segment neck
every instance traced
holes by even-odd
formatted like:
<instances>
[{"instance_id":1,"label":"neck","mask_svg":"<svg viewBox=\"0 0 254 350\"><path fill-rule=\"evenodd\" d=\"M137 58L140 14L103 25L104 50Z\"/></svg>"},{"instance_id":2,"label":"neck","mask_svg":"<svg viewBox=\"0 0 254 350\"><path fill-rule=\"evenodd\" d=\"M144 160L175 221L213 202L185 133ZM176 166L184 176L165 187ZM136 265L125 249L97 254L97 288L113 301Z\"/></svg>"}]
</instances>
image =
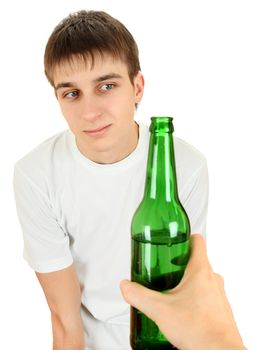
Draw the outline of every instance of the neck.
<instances>
[{"instance_id":1,"label":"neck","mask_svg":"<svg viewBox=\"0 0 254 350\"><path fill-rule=\"evenodd\" d=\"M150 140L147 174L146 186L145 191L145 196L151 199L159 199L162 201L167 202L178 201L177 185L176 180L175 162L174 157L173 138L171 133L152 133Z\"/></svg>"}]
</instances>

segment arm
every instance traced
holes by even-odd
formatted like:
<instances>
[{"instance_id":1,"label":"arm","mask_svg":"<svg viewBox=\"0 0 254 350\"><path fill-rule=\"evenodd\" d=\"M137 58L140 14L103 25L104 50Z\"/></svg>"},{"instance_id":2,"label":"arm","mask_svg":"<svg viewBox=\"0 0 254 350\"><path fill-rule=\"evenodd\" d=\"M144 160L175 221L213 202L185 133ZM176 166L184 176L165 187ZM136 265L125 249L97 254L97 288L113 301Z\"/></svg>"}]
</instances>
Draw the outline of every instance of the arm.
<instances>
[{"instance_id":1,"label":"arm","mask_svg":"<svg viewBox=\"0 0 254 350\"><path fill-rule=\"evenodd\" d=\"M52 327L53 333L53 350L84 350L84 333L83 326L80 314L81 298L80 288L74 267L72 265L69 267L55 272L45 273L36 273L38 279L43 289L49 307L51 312Z\"/></svg>"},{"instance_id":2,"label":"arm","mask_svg":"<svg viewBox=\"0 0 254 350\"><path fill-rule=\"evenodd\" d=\"M235 322L229 303L225 294L223 282L222 278L213 272L207 257L204 241L200 235L194 235L191 237L192 243L192 253L183 278L179 285L167 293L161 293L146 288L134 282L122 281L121 288L124 297L126 301L143 312L155 322L170 342L180 349L211 350L244 350L245 348Z\"/></svg>"}]
</instances>

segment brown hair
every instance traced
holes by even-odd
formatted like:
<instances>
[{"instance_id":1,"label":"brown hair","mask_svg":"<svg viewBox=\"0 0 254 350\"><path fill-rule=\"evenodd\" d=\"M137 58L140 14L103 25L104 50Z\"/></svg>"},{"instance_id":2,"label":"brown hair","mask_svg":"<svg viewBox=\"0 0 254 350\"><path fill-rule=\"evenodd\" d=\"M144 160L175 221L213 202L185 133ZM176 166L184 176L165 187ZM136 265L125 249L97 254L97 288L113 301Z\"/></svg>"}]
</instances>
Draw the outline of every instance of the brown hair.
<instances>
[{"instance_id":1,"label":"brown hair","mask_svg":"<svg viewBox=\"0 0 254 350\"><path fill-rule=\"evenodd\" d=\"M74 57L78 57L86 63L88 59L92 59L92 66L94 63L94 54L98 53L102 56L106 53L111 54L113 58L120 59L127 64L130 81L133 82L134 78L140 70L140 66L138 54L138 47L132 35L122 23L108 14L102 11L88 11L83 10L71 14L60 22L56 27L49 38L45 50L44 61L45 73L52 86L54 86L53 77L55 67L66 61L71 64Z\"/></svg>"}]
</instances>

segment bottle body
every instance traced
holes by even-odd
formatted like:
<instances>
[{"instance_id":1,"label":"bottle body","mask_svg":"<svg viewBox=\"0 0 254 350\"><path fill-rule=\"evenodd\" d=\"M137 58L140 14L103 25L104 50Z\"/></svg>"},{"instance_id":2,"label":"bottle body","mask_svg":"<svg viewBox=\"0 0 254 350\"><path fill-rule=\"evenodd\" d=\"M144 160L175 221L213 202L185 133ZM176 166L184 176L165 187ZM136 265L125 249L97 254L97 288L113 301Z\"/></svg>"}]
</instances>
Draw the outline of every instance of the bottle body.
<instances>
[{"instance_id":1,"label":"bottle body","mask_svg":"<svg viewBox=\"0 0 254 350\"><path fill-rule=\"evenodd\" d=\"M131 230L132 235L131 258L132 263L131 270L132 272L131 279L151 289L163 292L174 288L180 281L183 275L189 256L189 244L190 224L187 215L178 198L172 133L173 131L172 118L159 118L152 118L148 161L145 191L143 199L135 213L132 221ZM133 350L168 349L174 349L159 330L156 324L135 308L131 308L131 345Z\"/></svg>"}]
</instances>

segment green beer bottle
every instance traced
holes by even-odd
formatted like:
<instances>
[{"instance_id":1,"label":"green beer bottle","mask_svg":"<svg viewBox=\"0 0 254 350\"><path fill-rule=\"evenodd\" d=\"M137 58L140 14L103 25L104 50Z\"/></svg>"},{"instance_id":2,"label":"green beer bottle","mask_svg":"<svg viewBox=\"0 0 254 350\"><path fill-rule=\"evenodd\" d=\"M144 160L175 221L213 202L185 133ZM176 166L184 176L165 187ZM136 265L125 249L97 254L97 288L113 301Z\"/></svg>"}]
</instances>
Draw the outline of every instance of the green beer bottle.
<instances>
[{"instance_id":1,"label":"green beer bottle","mask_svg":"<svg viewBox=\"0 0 254 350\"><path fill-rule=\"evenodd\" d=\"M132 241L131 252L132 265L131 270L131 279L153 290L164 291L174 288L181 281L189 256L189 246L190 224L186 213L178 198L173 139L173 118L167 117L151 117L150 140L144 196L133 217L131 228ZM159 330L156 324L135 308L131 308L131 345L133 350L152 350L177 349L170 344Z\"/></svg>"}]
</instances>

